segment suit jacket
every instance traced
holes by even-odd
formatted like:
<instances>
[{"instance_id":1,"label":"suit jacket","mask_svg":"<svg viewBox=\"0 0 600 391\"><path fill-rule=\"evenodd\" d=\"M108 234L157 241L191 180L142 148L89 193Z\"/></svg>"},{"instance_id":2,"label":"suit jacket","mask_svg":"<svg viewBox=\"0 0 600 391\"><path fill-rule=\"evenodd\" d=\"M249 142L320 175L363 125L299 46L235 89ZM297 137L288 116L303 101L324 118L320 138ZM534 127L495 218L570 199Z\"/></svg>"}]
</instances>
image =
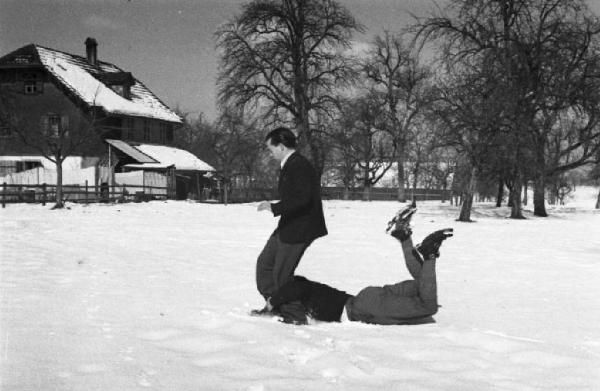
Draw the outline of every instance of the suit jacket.
<instances>
[{"instance_id":1,"label":"suit jacket","mask_svg":"<svg viewBox=\"0 0 600 391\"><path fill-rule=\"evenodd\" d=\"M278 186L280 201L271 205L272 212L276 216L281 216L276 231L279 235L280 240L285 243L309 243L318 238L327 234L321 199L320 186L320 181L311 163L303 156L295 152L289 156L280 173Z\"/></svg>"}]
</instances>

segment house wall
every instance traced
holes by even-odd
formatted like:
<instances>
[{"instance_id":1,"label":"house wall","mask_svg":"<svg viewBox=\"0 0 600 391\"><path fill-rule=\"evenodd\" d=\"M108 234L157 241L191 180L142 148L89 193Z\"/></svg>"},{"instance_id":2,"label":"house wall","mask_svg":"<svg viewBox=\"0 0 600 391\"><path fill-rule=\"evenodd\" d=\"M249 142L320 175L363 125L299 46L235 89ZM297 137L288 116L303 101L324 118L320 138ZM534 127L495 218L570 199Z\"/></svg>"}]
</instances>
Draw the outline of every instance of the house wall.
<instances>
[{"instance_id":1,"label":"house wall","mask_svg":"<svg viewBox=\"0 0 600 391\"><path fill-rule=\"evenodd\" d=\"M168 145L173 142L173 124L159 120L135 117L119 116L100 117L101 113L94 115L86 113L87 107L76 104L77 98L69 95L69 91L55 85L43 67L24 67L16 69L5 68L0 70L0 88L4 91L10 91L10 96L3 93L4 98L0 102L0 109L4 108L14 113L20 125L33 128L39 129L43 126L42 116L57 115L67 120L70 128L91 126L91 120L94 116L94 126L98 128L99 137L77 153L83 156L101 157L106 151L106 146L101 139L106 138L120 139L130 141L152 143ZM40 155L39 151L22 143L16 133L10 131L9 127L0 127L0 156ZM3 174L21 171L32 167L26 167L21 163L4 160L0 169ZM36 82L35 93L25 93L25 83L33 77ZM9 167L11 163L15 167Z\"/></svg>"},{"instance_id":2,"label":"house wall","mask_svg":"<svg viewBox=\"0 0 600 391\"><path fill-rule=\"evenodd\" d=\"M23 143L18 135L11 127L15 126L34 134L49 126L48 121L51 115L60 121L60 126L66 126L68 130L86 129L91 126L90 119L84 115L82 109L51 81L43 68L37 69L26 68L22 69L0 69L0 86L2 93L0 104L0 109L11 114L13 119L9 126L4 125L0 131L0 156L2 160L0 166L0 176L18 172L40 166L41 152L34 147ZM75 155L88 157L99 156L105 148L100 137L77 151ZM35 75L36 85L34 93L26 93L23 75ZM27 156L34 157L28 160L22 160ZM35 159L35 155L40 157Z\"/></svg>"},{"instance_id":3,"label":"house wall","mask_svg":"<svg viewBox=\"0 0 600 391\"><path fill-rule=\"evenodd\" d=\"M24 70L0 70L0 87L5 91L9 91L11 95L3 95L6 101L1 103L4 109L8 109L14 114L18 124L27 127L40 127L42 117L50 114L68 118L69 126L86 126L86 121L80 114L79 108L65 96L64 92L58 89L54 84L50 82L47 74L42 70L22 69ZM37 150L20 142L16 134L5 128L0 134L0 155L12 155L35 154L39 153ZM35 73L39 81L40 92L29 94L24 93L24 83L21 76L26 73L28 74Z\"/></svg>"},{"instance_id":4,"label":"house wall","mask_svg":"<svg viewBox=\"0 0 600 391\"><path fill-rule=\"evenodd\" d=\"M160 144L167 145L171 145L173 141L173 125L164 121L152 119L147 119L136 117L128 117L123 119L122 135L121 139L134 142Z\"/></svg>"}]
</instances>

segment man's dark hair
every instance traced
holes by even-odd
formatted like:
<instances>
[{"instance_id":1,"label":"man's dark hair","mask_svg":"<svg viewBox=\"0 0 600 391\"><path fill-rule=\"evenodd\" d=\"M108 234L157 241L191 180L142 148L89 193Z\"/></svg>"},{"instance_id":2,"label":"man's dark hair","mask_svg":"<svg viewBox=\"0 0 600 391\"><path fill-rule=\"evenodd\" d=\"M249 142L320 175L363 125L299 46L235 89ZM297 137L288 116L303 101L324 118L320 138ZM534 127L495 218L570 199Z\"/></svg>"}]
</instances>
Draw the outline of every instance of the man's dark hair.
<instances>
[{"instance_id":1,"label":"man's dark hair","mask_svg":"<svg viewBox=\"0 0 600 391\"><path fill-rule=\"evenodd\" d=\"M279 127L269 132L266 136L265 141L270 141L271 144L275 146L282 144L287 148L295 149L297 145L296 137L292 131L288 128L284 127Z\"/></svg>"}]
</instances>

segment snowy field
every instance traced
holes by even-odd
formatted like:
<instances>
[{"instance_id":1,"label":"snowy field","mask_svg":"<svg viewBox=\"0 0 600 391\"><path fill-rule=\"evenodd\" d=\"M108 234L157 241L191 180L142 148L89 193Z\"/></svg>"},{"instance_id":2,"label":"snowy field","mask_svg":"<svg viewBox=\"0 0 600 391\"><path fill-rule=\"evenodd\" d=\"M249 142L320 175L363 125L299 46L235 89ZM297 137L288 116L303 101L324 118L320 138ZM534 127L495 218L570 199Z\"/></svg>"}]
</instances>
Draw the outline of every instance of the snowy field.
<instances>
[{"instance_id":1,"label":"snowy field","mask_svg":"<svg viewBox=\"0 0 600 391\"><path fill-rule=\"evenodd\" d=\"M549 207L549 218L534 218L529 209L523 221L510 220L508 207L496 209L490 204L476 204L473 215L475 223L457 223L458 208L436 202L421 203L413 224L415 242L433 230L454 226L455 236L444 243L438 263L439 301L442 306L434 324L415 326L381 326L356 323L318 323L307 326L286 325L274 320L246 316L249 310L264 305L254 286L255 259L277 222L270 214L255 212L256 204L214 205L170 201L119 205L69 205L70 210L50 211L51 205L9 205L0 211L0 390L12 390L421 390L600 390L600 211L593 209L598 189L579 188L574 199L563 207ZM326 201L324 205L330 235L313 243L299 266L298 273L356 294L365 285L380 285L410 278L402 263L399 243L384 233L386 223L398 208L399 203Z\"/></svg>"}]
</instances>

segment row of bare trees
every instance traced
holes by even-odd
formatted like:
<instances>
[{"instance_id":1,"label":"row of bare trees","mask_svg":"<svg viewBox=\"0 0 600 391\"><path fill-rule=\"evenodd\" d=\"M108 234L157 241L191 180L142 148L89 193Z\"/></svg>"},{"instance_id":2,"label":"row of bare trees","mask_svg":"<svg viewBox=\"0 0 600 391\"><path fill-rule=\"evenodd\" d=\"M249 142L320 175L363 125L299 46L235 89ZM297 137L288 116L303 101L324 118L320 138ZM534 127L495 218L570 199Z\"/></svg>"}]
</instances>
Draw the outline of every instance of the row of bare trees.
<instances>
[{"instance_id":1,"label":"row of bare trees","mask_svg":"<svg viewBox=\"0 0 600 391\"><path fill-rule=\"evenodd\" d=\"M545 203L546 191L566 173L575 168L598 163L600 152L600 39L600 22L583 0L450 0L447 7L415 19L414 24L397 33L385 32L376 38L366 53L350 51L352 35L365 30L348 10L335 0L251 0L243 6L240 13L216 32L217 44L221 54L221 70L218 81L220 107L235 107L241 118L255 118L254 127L264 128L274 123L288 123L297 130L301 146L321 173L333 169L344 186L362 185L367 199L369 190L394 163L397 169L398 201L404 201L408 177L416 187L420 171L426 169L438 187L448 187L451 176L461 187L463 204L460 220L469 221L474 193L482 183L498 183L498 189L509 188L512 218L523 218L521 196L527 183L534 183L534 215L546 216Z\"/></svg>"},{"instance_id":2,"label":"row of bare trees","mask_svg":"<svg viewBox=\"0 0 600 391\"><path fill-rule=\"evenodd\" d=\"M216 167L224 186L244 180L247 186L271 187L275 179L262 148L264 131L275 124L287 124L297 131L301 148L321 174L325 173L346 187L362 186L366 197L387 171L397 170L398 201L406 201L405 189L420 184L462 192L461 220L469 221L474 192L496 187L499 206L508 187L512 218L522 218L522 193L529 182L534 186L534 214L544 217L546 193L559 194L565 175L575 168L597 165L589 176L596 179L600 157L600 21L589 9L585 0L448 0L447 6L415 19L412 26L398 26L397 32L382 32L363 53L353 47L352 35L364 32L364 27L336 0L249 0L233 18L216 30L215 37L220 56L218 105L221 109L216 121L188 117L183 127L175 132L177 146L190 150ZM50 135L36 135L44 155L59 162L92 138L90 128L71 124ZM15 131L32 127L47 132L51 126L15 126ZM5 104L2 111L5 124L14 120L6 116Z\"/></svg>"}]
</instances>

